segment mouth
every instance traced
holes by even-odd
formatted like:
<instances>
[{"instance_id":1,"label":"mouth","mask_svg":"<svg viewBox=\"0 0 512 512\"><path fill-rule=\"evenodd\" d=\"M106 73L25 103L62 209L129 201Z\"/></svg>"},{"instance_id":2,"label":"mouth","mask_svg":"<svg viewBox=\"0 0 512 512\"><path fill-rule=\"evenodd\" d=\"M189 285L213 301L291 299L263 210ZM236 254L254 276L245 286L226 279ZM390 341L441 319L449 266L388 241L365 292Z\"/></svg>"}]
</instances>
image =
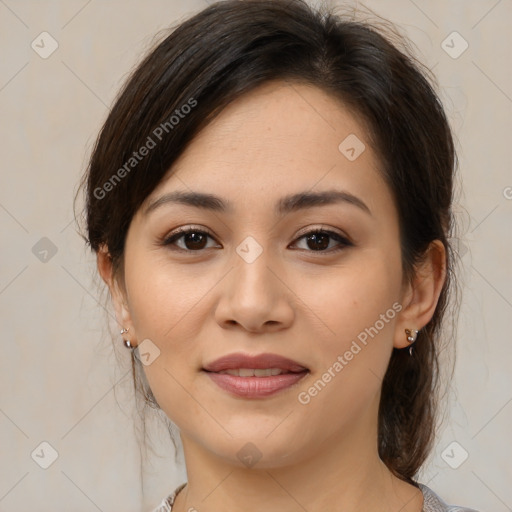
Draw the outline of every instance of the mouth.
<instances>
[{"instance_id":1,"label":"mouth","mask_svg":"<svg viewBox=\"0 0 512 512\"><path fill-rule=\"evenodd\" d=\"M208 364L202 369L218 387L234 396L246 398L260 398L267 397L294 386L309 373L309 369L295 361L275 354L264 354L253 356L238 353L225 356Z\"/></svg>"}]
</instances>

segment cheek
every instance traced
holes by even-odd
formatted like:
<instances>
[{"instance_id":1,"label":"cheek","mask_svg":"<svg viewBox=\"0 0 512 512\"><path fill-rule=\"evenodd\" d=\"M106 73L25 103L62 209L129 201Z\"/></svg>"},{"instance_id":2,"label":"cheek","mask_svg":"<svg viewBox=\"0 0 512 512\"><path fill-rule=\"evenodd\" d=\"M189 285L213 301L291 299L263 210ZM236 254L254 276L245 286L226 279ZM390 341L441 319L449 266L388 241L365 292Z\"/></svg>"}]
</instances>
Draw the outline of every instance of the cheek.
<instances>
[{"instance_id":1,"label":"cheek","mask_svg":"<svg viewBox=\"0 0 512 512\"><path fill-rule=\"evenodd\" d=\"M374 398L379 391L392 351L395 319L401 307L399 303L401 276L400 266L392 254L387 256L379 251L362 251L352 265L337 269L323 287L311 288L314 292L309 298L312 310L318 311L322 321L316 335L318 351L315 357L316 369L313 388L304 388L301 404L308 403L305 408L321 418L333 411L343 411L344 421L357 416Z\"/></svg>"},{"instance_id":2,"label":"cheek","mask_svg":"<svg viewBox=\"0 0 512 512\"><path fill-rule=\"evenodd\" d=\"M358 272L352 267L337 273L328 283L329 293L322 295L318 289L309 299L317 305L311 309L320 311L321 321L315 337L317 346L314 377L307 387L301 388L298 400L313 422L317 422L313 418L332 417L332 411L338 411L337 420L333 426L332 433L342 424L358 417L376 397L380 390L392 350L395 318L401 307L397 300L399 296L400 270L387 265L385 258L369 258Z\"/></svg>"},{"instance_id":3,"label":"cheek","mask_svg":"<svg viewBox=\"0 0 512 512\"><path fill-rule=\"evenodd\" d=\"M142 367L151 390L160 406L172 421L186 426L189 417L197 417L201 410L194 410L196 403L185 390L194 392L189 383L192 367L183 363L193 361L195 357L197 330L200 326L197 316L201 310L201 300L212 284L191 276L189 269L180 272L162 257L143 250L132 252L125 262L125 279L130 305L130 313L139 343L146 339L150 340L159 348L159 354L151 363Z\"/></svg>"},{"instance_id":4,"label":"cheek","mask_svg":"<svg viewBox=\"0 0 512 512\"><path fill-rule=\"evenodd\" d=\"M199 276L187 265L183 270L176 264L172 265L162 257L155 257L150 253L141 253L135 254L127 261L125 270L127 291L130 299L130 311L137 335L153 339L160 345L173 338L174 333L180 333L180 338L184 336L188 337L194 333L182 330L199 327L197 323L186 321L200 310L201 301L212 287L215 281L212 276Z\"/></svg>"},{"instance_id":5,"label":"cheek","mask_svg":"<svg viewBox=\"0 0 512 512\"><path fill-rule=\"evenodd\" d=\"M346 265L335 268L328 274L304 286L303 300L317 315L319 325L323 326L322 332L326 332L323 338L332 349L348 344L360 334L378 322L378 327L386 334L392 329L388 328L392 322L386 322L382 327L381 315L386 315L385 320L393 319L396 315L394 310L385 314L400 297L401 271L395 256L379 251L359 251Z\"/></svg>"}]
</instances>

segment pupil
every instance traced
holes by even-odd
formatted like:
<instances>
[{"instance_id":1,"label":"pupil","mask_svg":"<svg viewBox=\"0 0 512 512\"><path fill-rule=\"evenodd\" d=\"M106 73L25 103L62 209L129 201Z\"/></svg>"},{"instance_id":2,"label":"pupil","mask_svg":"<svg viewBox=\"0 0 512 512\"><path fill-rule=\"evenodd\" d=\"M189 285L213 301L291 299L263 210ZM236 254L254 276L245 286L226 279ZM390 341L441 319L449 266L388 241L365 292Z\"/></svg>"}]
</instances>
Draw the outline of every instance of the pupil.
<instances>
[{"instance_id":1,"label":"pupil","mask_svg":"<svg viewBox=\"0 0 512 512\"><path fill-rule=\"evenodd\" d=\"M206 238L203 234L199 233L189 233L185 235L185 244L187 248L192 249L201 249L204 247ZM192 243L192 247L188 247L191 245Z\"/></svg>"},{"instance_id":2,"label":"pupil","mask_svg":"<svg viewBox=\"0 0 512 512\"><path fill-rule=\"evenodd\" d=\"M329 236L325 234L317 233L308 236L308 245L311 249L318 250L327 248L329 244L328 241ZM317 247L312 247L309 245L309 241L310 242L316 243ZM319 239L323 240L323 243L319 243L318 240Z\"/></svg>"}]
</instances>

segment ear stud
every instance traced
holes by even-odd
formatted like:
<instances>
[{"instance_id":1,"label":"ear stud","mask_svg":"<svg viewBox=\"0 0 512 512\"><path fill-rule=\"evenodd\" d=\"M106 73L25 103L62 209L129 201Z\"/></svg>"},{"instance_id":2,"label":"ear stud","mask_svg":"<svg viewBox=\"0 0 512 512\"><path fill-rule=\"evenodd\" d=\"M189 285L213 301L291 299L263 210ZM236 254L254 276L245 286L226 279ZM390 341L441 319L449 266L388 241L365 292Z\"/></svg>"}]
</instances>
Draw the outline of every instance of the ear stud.
<instances>
[{"instance_id":1,"label":"ear stud","mask_svg":"<svg viewBox=\"0 0 512 512\"><path fill-rule=\"evenodd\" d=\"M412 355L413 349L413 345L415 342L417 338L419 331L415 329L405 329L406 337L407 335L407 340L410 344L409 349L409 353L411 357Z\"/></svg>"},{"instance_id":2,"label":"ear stud","mask_svg":"<svg viewBox=\"0 0 512 512\"><path fill-rule=\"evenodd\" d=\"M125 340L123 336L123 342L126 347L130 349L132 349L135 347L131 344L130 340L126 339ZM121 336L129 331L129 328L123 328L120 332Z\"/></svg>"}]
</instances>

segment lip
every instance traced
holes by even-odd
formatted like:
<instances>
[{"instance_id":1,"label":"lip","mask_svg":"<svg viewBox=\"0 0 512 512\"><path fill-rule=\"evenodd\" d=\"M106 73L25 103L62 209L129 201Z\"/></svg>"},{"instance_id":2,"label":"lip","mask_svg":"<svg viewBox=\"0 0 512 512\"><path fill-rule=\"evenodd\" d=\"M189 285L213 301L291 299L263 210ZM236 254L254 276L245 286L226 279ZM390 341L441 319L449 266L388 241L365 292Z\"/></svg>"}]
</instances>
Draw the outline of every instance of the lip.
<instances>
[{"instance_id":1,"label":"lip","mask_svg":"<svg viewBox=\"0 0 512 512\"><path fill-rule=\"evenodd\" d=\"M240 377L227 374L223 374L212 372L205 372L208 377L217 385L222 389L237 397L247 398L263 398L268 397L293 386L310 373L305 369L303 372L282 374L280 375L265 377Z\"/></svg>"},{"instance_id":2,"label":"lip","mask_svg":"<svg viewBox=\"0 0 512 512\"><path fill-rule=\"evenodd\" d=\"M297 362L282 356L276 354L266 353L253 356L240 353L233 353L222 357L204 366L204 370L208 372L219 372L225 370L231 369L250 368L254 369L277 368L295 373L302 372L308 369Z\"/></svg>"},{"instance_id":3,"label":"lip","mask_svg":"<svg viewBox=\"0 0 512 512\"><path fill-rule=\"evenodd\" d=\"M233 353L207 364L203 369L205 373L217 386L235 396L245 398L265 398L291 387L296 384L309 373L308 369L297 362L276 354L262 354L255 356L251 356L240 353ZM218 373L224 370L237 369L242 368L258 369L277 368L290 372L283 374L265 377L241 377L228 374Z\"/></svg>"}]
</instances>

